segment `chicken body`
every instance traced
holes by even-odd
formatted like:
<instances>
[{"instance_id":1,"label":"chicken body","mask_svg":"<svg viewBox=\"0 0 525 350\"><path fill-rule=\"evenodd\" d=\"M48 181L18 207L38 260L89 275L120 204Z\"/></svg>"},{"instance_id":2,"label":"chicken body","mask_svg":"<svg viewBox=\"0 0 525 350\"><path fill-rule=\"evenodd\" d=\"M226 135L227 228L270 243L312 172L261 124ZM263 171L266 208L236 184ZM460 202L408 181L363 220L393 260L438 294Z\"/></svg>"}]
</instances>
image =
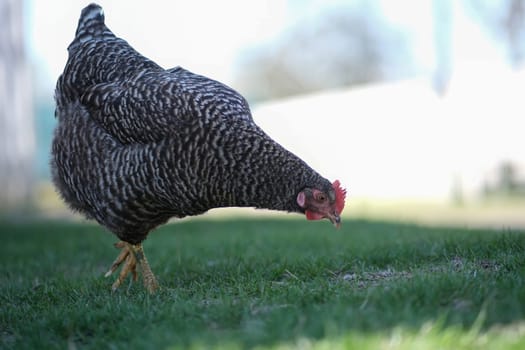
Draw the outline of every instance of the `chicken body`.
<instances>
[{"instance_id":1,"label":"chicken body","mask_svg":"<svg viewBox=\"0 0 525 350\"><path fill-rule=\"evenodd\" d=\"M202 214L212 208L233 206L262 208L301 213L311 209L297 194L304 193L307 201L318 192L325 195L326 208L332 211L325 216L338 223L340 211L334 210L337 193L333 185L297 157L274 141L254 123L247 103L241 95L223 84L180 68L166 70L137 52L125 41L117 37L105 26L102 8L92 3L82 11L75 38L69 47L69 58L63 73L58 80L55 94L57 125L52 146L51 164L53 181L64 200L73 209L98 222L129 244L140 244L151 230L171 218ZM323 208L318 202L315 206L321 213Z\"/></svg>"}]
</instances>

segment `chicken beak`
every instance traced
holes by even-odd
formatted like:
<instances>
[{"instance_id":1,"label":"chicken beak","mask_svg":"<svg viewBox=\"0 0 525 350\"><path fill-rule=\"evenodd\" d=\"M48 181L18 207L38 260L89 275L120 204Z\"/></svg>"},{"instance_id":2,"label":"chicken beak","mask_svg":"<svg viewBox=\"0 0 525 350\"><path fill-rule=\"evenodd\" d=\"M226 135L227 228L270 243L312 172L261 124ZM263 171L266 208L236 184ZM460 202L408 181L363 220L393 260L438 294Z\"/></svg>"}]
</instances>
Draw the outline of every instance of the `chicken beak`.
<instances>
[{"instance_id":1,"label":"chicken beak","mask_svg":"<svg viewBox=\"0 0 525 350\"><path fill-rule=\"evenodd\" d=\"M327 216L327 217L336 228L339 229L341 225L341 220L340 215L334 212L333 214Z\"/></svg>"}]
</instances>

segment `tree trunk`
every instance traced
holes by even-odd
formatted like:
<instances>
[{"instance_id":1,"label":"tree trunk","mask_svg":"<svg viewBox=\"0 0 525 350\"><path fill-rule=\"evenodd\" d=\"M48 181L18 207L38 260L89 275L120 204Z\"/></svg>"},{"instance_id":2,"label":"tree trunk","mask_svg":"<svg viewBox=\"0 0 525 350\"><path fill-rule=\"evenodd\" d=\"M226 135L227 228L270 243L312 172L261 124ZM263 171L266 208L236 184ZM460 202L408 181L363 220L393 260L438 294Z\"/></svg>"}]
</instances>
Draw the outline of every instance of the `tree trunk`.
<instances>
[{"instance_id":1,"label":"tree trunk","mask_svg":"<svg viewBox=\"0 0 525 350\"><path fill-rule=\"evenodd\" d=\"M27 61L25 46L23 6L24 1L16 0L0 0L0 210L8 210L19 209L28 204L31 197L33 182L33 165L35 146L35 139L33 121L32 87L30 82L29 69Z\"/></svg>"}]
</instances>

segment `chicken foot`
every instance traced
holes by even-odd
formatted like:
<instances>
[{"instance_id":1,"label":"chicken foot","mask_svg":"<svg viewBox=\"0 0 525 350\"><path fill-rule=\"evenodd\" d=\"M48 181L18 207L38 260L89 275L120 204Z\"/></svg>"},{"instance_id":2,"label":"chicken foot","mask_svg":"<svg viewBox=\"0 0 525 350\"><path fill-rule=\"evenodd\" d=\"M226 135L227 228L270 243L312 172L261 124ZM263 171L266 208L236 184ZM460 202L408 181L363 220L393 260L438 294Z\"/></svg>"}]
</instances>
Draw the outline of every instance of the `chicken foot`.
<instances>
[{"instance_id":1,"label":"chicken foot","mask_svg":"<svg viewBox=\"0 0 525 350\"><path fill-rule=\"evenodd\" d=\"M158 287L157 281L150 267L143 250L142 244L133 245L123 241L119 241L113 245L117 248L122 250L115 260L108 271L106 272L105 277L109 277L117 270L119 266L123 264L121 271L112 286L112 291L115 292L131 272L133 281L137 281L138 277L137 270L137 264L140 267L144 285L150 293L154 293Z\"/></svg>"}]
</instances>

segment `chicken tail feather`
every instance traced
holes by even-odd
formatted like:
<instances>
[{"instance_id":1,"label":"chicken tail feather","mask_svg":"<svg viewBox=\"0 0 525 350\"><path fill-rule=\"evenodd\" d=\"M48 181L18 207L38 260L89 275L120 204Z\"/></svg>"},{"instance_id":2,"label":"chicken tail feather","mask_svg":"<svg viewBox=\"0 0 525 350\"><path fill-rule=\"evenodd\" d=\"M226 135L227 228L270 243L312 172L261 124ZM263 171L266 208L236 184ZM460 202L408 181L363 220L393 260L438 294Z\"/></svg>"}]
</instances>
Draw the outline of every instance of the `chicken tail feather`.
<instances>
[{"instance_id":1,"label":"chicken tail feather","mask_svg":"<svg viewBox=\"0 0 525 350\"><path fill-rule=\"evenodd\" d=\"M91 26L95 24L104 24L104 12L101 6L93 3L86 7L82 10L77 29L76 36L84 32Z\"/></svg>"}]
</instances>

